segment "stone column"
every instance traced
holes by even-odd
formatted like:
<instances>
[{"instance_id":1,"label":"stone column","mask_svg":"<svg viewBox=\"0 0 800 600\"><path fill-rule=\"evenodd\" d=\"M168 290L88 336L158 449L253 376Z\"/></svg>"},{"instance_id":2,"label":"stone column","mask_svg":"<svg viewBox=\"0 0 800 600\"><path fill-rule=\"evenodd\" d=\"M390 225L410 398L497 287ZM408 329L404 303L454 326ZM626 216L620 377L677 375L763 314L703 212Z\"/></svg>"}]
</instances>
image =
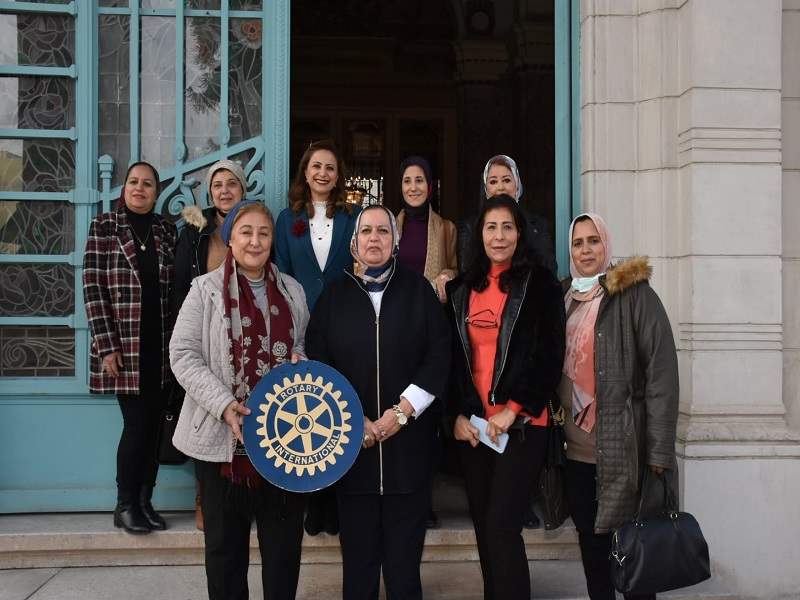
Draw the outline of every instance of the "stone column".
<instances>
[{"instance_id":1,"label":"stone column","mask_svg":"<svg viewBox=\"0 0 800 600\"><path fill-rule=\"evenodd\" d=\"M782 122L783 166L783 252L784 360L784 373L783 388L788 422L796 429L800 429L800 300L797 295L800 288L800 0L783 0L783 11Z\"/></svg>"},{"instance_id":2,"label":"stone column","mask_svg":"<svg viewBox=\"0 0 800 600\"><path fill-rule=\"evenodd\" d=\"M781 112L782 0L584 0L581 11L583 204L609 217L618 255L650 254L655 271L653 284L667 306L679 351L681 396L678 438L683 507L697 516L709 542L715 578L731 591L757 598L788 598L800 588L800 508L800 436L787 425L783 385L785 324L794 319L797 287L785 295L782 280L782 128L788 124Z\"/></svg>"}]
</instances>

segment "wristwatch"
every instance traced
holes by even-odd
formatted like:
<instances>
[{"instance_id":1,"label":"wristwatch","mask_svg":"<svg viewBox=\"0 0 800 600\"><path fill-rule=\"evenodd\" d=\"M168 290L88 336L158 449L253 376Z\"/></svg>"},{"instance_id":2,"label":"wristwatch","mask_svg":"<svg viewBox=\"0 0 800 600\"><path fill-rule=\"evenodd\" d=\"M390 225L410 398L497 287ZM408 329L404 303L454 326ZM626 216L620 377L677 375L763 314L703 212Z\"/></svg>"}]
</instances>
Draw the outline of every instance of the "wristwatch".
<instances>
[{"instance_id":1,"label":"wristwatch","mask_svg":"<svg viewBox=\"0 0 800 600\"><path fill-rule=\"evenodd\" d=\"M392 408L396 415L400 426L405 426L408 422L408 418L402 410L398 404L394 404Z\"/></svg>"}]
</instances>

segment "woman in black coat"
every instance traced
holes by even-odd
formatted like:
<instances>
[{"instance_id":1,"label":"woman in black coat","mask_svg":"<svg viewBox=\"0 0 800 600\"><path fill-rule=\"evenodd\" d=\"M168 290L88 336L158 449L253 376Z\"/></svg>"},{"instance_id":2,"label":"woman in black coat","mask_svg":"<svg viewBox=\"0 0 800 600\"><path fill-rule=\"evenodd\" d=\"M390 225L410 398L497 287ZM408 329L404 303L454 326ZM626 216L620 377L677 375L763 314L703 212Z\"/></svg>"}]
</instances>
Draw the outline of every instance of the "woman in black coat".
<instances>
[{"instance_id":1,"label":"woman in black coat","mask_svg":"<svg viewBox=\"0 0 800 600\"><path fill-rule=\"evenodd\" d=\"M343 597L347 600L377 600L381 568L389 595L394 600L422 599L419 569L425 533L436 439L436 413L429 405L444 392L450 361L450 332L435 293L424 277L395 263L398 238L393 214L380 205L362 210L357 220L350 250L359 264L354 272L331 283L321 294L313 312L305 340L308 357L327 363L343 373L357 391L365 416L365 431L362 450L352 468L337 484L343 566Z\"/></svg>"},{"instance_id":2,"label":"woman in black coat","mask_svg":"<svg viewBox=\"0 0 800 600\"><path fill-rule=\"evenodd\" d=\"M186 207L181 214L185 222L177 243L175 257L175 281L173 294L174 316L176 316L191 286L192 280L198 276L214 270L223 262L227 249L220 236L220 227L229 211L244 198L247 190L247 184L244 171L238 163L225 159L215 163L208 169L205 181L206 190L212 206L202 210L197 206Z\"/></svg>"},{"instance_id":3,"label":"woman in black coat","mask_svg":"<svg viewBox=\"0 0 800 600\"><path fill-rule=\"evenodd\" d=\"M504 194L487 199L479 215L472 238L472 261L464 275L448 284L447 293L454 330L454 390L450 397L451 410L455 415L454 431L476 535L484 583L484 598L496 600L530 599L530 579L525 548L521 533L528 501L543 464L547 437L548 403L555 397L564 357L564 312L560 286L549 269L532 264L526 250L526 222L524 214L513 198ZM479 427L469 422L472 415L486 420L479 425L496 444L502 434L510 435L502 454L479 441Z\"/></svg>"}]
</instances>

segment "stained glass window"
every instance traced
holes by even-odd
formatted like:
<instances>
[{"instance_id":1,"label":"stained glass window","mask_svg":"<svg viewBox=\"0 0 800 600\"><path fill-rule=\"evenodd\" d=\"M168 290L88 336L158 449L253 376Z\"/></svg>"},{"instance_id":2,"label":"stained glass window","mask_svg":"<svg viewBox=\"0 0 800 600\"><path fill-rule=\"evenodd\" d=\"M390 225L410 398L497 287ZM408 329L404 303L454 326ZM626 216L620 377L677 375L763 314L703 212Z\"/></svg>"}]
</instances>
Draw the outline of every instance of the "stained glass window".
<instances>
[{"instance_id":1,"label":"stained glass window","mask_svg":"<svg viewBox=\"0 0 800 600\"><path fill-rule=\"evenodd\" d=\"M66 377L75 375L74 357L75 351L75 339L73 329L63 326L0 326L0 377Z\"/></svg>"},{"instance_id":2,"label":"stained glass window","mask_svg":"<svg viewBox=\"0 0 800 600\"><path fill-rule=\"evenodd\" d=\"M71 316L74 312L74 272L71 266L59 264L15 264L0 264L0 316Z\"/></svg>"},{"instance_id":3,"label":"stained glass window","mask_svg":"<svg viewBox=\"0 0 800 600\"><path fill-rule=\"evenodd\" d=\"M75 249L75 209L71 203L48 194L64 194L75 190L75 142L59 133L76 126L76 85L68 70L45 75L33 68L71 68L75 61L75 21L72 15L36 11L17 14L0 13L0 64L18 66L20 73L0 76L0 128L19 131L19 137L0 139L0 191L5 193L0 205L0 306L0 377L75 377L75 329L66 325L33 324L38 320L71 318L76 312L75 270L67 258ZM44 131L44 138L29 134L28 130ZM40 256L42 260L31 262L30 256ZM16 324L30 318L31 324Z\"/></svg>"},{"instance_id":4,"label":"stained glass window","mask_svg":"<svg viewBox=\"0 0 800 600\"><path fill-rule=\"evenodd\" d=\"M220 59L219 49L220 39L220 22L218 18L186 18L185 52L185 82L186 86L185 99L185 141L187 148L187 161L216 151L219 147L218 139L219 135Z\"/></svg>"},{"instance_id":5,"label":"stained glass window","mask_svg":"<svg viewBox=\"0 0 800 600\"><path fill-rule=\"evenodd\" d=\"M100 117L99 130L99 139L100 155L110 155L118 165L127 165L130 157L130 98L129 55L130 44L129 17L124 15L99 15L99 113ZM112 186L119 185L124 174L124 169L114 169L112 180Z\"/></svg>"},{"instance_id":6,"label":"stained glass window","mask_svg":"<svg viewBox=\"0 0 800 600\"><path fill-rule=\"evenodd\" d=\"M0 201L0 254L64 255L74 251L74 212L71 204L64 202L42 201Z\"/></svg>"},{"instance_id":7,"label":"stained glass window","mask_svg":"<svg viewBox=\"0 0 800 600\"><path fill-rule=\"evenodd\" d=\"M63 130L75 126L74 88L74 81L68 78L56 77L9 77L0 77L0 127L10 128Z\"/></svg>"},{"instance_id":8,"label":"stained glass window","mask_svg":"<svg viewBox=\"0 0 800 600\"><path fill-rule=\"evenodd\" d=\"M0 14L0 64L34 65L39 66L70 67L74 62L74 49L75 41L74 22L72 17L63 15L39 14Z\"/></svg>"},{"instance_id":9,"label":"stained glass window","mask_svg":"<svg viewBox=\"0 0 800 600\"><path fill-rule=\"evenodd\" d=\"M261 134L262 128L262 116L261 112L262 98L262 19L253 17L252 19L236 18L231 19L229 40L230 56L229 64L230 76L229 101L229 120L232 143L248 139Z\"/></svg>"},{"instance_id":10,"label":"stained glass window","mask_svg":"<svg viewBox=\"0 0 800 600\"><path fill-rule=\"evenodd\" d=\"M73 141L59 139L0 139L0 191L48 192L66 192L74 187L75 158Z\"/></svg>"},{"instance_id":11,"label":"stained glass window","mask_svg":"<svg viewBox=\"0 0 800 600\"><path fill-rule=\"evenodd\" d=\"M175 135L176 131L175 114L175 51L175 19L171 17L142 17L141 21L140 126L142 159L151 163L161 170L173 165L175 161Z\"/></svg>"}]
</instances>

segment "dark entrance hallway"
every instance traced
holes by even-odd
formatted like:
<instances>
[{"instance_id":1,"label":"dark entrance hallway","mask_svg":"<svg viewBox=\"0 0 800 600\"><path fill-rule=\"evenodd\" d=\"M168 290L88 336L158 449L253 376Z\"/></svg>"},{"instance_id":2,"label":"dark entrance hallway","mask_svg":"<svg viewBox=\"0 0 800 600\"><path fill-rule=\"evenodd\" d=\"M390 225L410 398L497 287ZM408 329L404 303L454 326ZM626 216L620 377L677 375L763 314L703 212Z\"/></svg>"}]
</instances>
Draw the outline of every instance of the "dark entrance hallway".
<instances>
[{"instance_id":1,"label":"dark entrance hallway","mask_svg":"<svg viewBox=\"0 0 800 600\"><path fill-rule=\"evenodd\" d=\"M396 211L400 209L398 166L403 157L413 153L429 158L438 184L433 206L445 217L455 221L473 211L481 196L480 178L485 161L496 153L508 154L517 161L525 190L523 205L554 223L554 136L553 1L448 0L330 1L296 0L292 2L291 57L291 175L310 140L334 137L344 154L351 185Z\"/></svg>"}]
</instances>

